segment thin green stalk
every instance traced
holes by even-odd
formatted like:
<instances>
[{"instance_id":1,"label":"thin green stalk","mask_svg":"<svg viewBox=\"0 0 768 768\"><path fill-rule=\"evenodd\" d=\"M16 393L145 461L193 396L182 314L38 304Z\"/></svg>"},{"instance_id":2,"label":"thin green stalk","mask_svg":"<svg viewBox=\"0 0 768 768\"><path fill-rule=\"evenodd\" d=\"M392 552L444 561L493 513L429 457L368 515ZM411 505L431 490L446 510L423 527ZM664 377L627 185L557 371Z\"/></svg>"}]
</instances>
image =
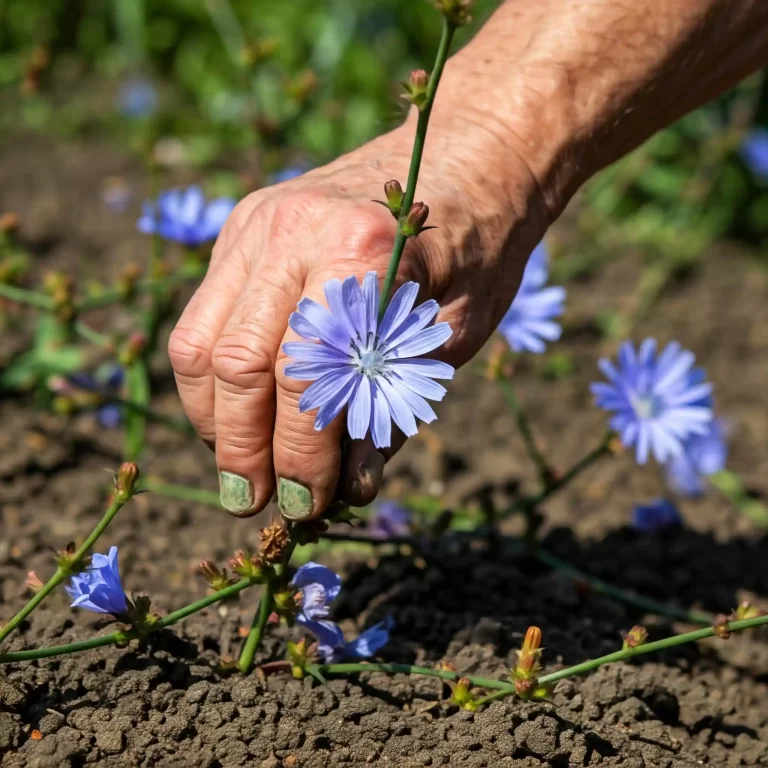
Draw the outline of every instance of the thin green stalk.
<instances>
[{"instance_id":1,"label":"thin green stalk","mask_svg":"<svg viewBox=\"0 0 768 768\"><path fill-rule=\"evenodd\" d=\"M72 570L59 566L49 580L5 626L0 629L0 644L44 601L49 594L71 575ZM116 493L109 507L98 524L72 557L71 561L73 565L80 563L91 548L106 529L119 510L123 507L127 500L124 496Z\"/></svg>"},{"instance_id":2,"label":"thin green stalk","mask_svg":"<svg viewBox=\"0 0 768 768\"><path fill-rule=\"evenodd\" d=\"M123 644L140 636L133 630L115 632L111 634L69 644L38 649L0 654L0 664L25 661L64 655L115 644ZM192 603L167 615L152 626L151 632L155 632L168 627L189 616L215 603L228 598L257 583L256 578L243 579L232 585Z\"/></svg>"},{"instance_id":3,"label":"thin green stalk","mask_svg":"<svg viewBox=\"0 0 768 768\"><path fill-rule=\"evenodd\" d=\"M81 320L75 320L74 327L75 332L85 340L97 346L104 348L113 348L113 341L106 335L100 333L89 326Z\"/></svg>"},{"instance_id":4,"label":"thin green stalk","mask_svg":"<svg viewBox=\"0 0 768 768\"><path fill-rule=\"evenodd\" d=\"M174 498L186 501L202 503L222 509L219 493L176 484L164 483L147 477L140 482L140 489L146 491L170 498Z\"/></svg>"},{"instance_id":5,"label":"thin green stalk","mask_svg":"<svg viewBox=\"0 0 768 768\"><path fill-rule=\"evenodd\" d=\"M538 448L527 416L518 399L513 385L508 379L500 378L499 382L523 440L528 454L536 467L543 492L553 483L552 472L545 458Z\"/></svg>"},{"instance_id":6,"label":"thin green stalk","mask_svg":"<svg viewBox=\"0 0 768 768\"><path fill-rule=\"evenodd\" d=\"M238 667L241 673L246 674L252 669L255 655L259 647L270 615L272 611L275 579L270 579L266 583L246 641L241 652L238 662Z\"/></svg>"},{"instance_id":7,"label":"thin green stalk","mask_svg":"<svg viewBox=\"0 0 768 768\"><path fill-rule=\"evenodd\" d=\"M5 283L0 282L0 297L45 310L52 310L54 305L52 298L45 294L38 292L18 287Z\"/></svg>"},{"instance_id":8,"label":"thin green stalk","mask_svg":"<svg viewBox=\"0 0 768 768\"><path fill-rule=\"evenodd\" d=\"M538 678L541 685L553 683L565 678L585 674L607 664L624 661L632 657L666 649L692 642L714 637L716 633L714 627L709 627L647 643L633 648L628 648L545 675ZM736 632L761 626L768 625L768 615L754 618L728 622L724 628L731 632Z\"/></svg>"},{"instance_id":9,"label":"thin green stalk","mask_svg":"<svg viewBox=\"0 0 768 768\"><path fill-rule=\"evenodd\" d=\"M532 554L541 562L555 570L565 573L573 579L585 582L596 592L610 597L616 600L632 605L645 611L672 619L705 626L711 625L714 619L714 615L704 612L687 610L681 607L670 605L626 591L600 579L592 576L581 571L564 561L542 549L536 549Z\"/></svg>"},{"instance_id":10,"label":"thin green stalk","mask_svg":"<svg viewBox=\"0 0 768 768\"><path fill-rule=\"evenodd\" d=\"M401 219L405 217L413 204L429 121L436 93L456 28L448 19L444 17L441 37L433 69L429 77L425 104L419 112L409 171L402 208ZM407 239L406 235L402 233L399 221L398 230L395 238L388 268L381 291L379 317L382 318L390 297L397 272Z\"/></svg>"}]
</instances>

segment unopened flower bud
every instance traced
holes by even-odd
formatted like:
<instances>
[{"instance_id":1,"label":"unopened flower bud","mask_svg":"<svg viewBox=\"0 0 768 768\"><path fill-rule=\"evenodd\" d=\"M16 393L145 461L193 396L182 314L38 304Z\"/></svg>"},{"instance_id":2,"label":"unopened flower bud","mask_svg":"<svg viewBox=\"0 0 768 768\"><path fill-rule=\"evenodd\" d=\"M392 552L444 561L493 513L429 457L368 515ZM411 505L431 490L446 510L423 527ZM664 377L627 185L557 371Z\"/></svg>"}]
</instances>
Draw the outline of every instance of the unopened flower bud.
<instances>
[{"instance_id":1,"label":"unopened flower bud","mask_svg":"<svg viewBox=\"0 0 768 768\"><path fill-rule=\"evenodd\" d=\"M460 26L468 24L473 19L470 13L473 0L434 0L435 7L445 16L449 23L455 26Z\"/></svg>"},{"instance_id":2,"label":"unopened flower bud","mask_svg":"<svg viewBox=\"0 0 768 768\"><path fill-rule=\"evenodd\" d=\"M130 262L124 268L117 281L116 287L118 292L123 300L130 300L135 294L136 286L142 271L140 265L135 262Z\"/></svg>"},{"instance_id":3,"label":"unopened flower bud","mask_svg":"<svg viewBox=\"0 0 768 768\"><path fill-rule=\"evenodd\" d=\"M642 625L634 625L624 637L623 648L625 650L633 649L646 643L648 639L648 632Z\"/></svg>"},{"instance_id":4,"label":"unopened flower bud","mask_svg":"<svg viewBox=\"0 0 768 768\"><path fill-rule=\"evenodd\" d=\"M515 683L516 693L523 698L533 698L538 685L538 676L541 670L540 658L543 650L541 647L542 633L539 627L531 626L527 631L521 649L517 651L518 660L511 672L511 676Z\"/></svg>"},{"instance_id":5,"label":"unopened flower bud","mask_svg":"<svg viewBox=\"0 0 768 768\"><path fill-rule=\"evenodd\" d=\"M452 690L452 694L450 699L450 703L466 711L475 711L478 707L477 699L471 689L472 682L467 678L461 678L454 683L449 681L448 683Z\"/></svg>"},{"instance_id":6,"label":"unopened flower bud","mask_svg":"<svg viewBox=\"0 0 768 768\"><path fill-rule=\"evenodd\" d=\"M427 93L429 81L429 77L425 70L414 70L411 74L410 78L408 82L403 82L402 85L406 92L402 98L415 106L420 110L424 109L428 101L428 95Z\"/></svg>"},{"instance_id":7,"label":"unopened flower bud","mask_svg":"<svg viewBox=\"0 0 768 768\"><path fill-rule=\"evenodd\" d=\"M263 575L264 567L264 563L259 555L250 556L245 550L240 549L234 552L233 556L229 560L229 566L233 572L244 578L257 578Z\"/></svg>"},{"instance_id":8,"label":"unopened flower bud","mask_svg":"<svg viewBox=\"0 0 768 768\"><path fill-rule=\"evenodd\" d=\"M70 541L63 549L55 552L57 565L63 571L68 574L80 572L86 569L90 563L91 559L91 555L86 555L79 559L76 559L76 554L77 548L74 541Z\"/></svg>"},{"instance_id":9,"label":"unopened flower bud","mask_svg":"<svg viewBox=\"0 0 768 768\"><path fill-rule=\"evenodd\" d=\"M136 362L145 350L147 340L145 335L140 332L134 332L128 339L119 352L118 357L119 363L123 366L129 366Z\"/></svg>"},{"instance_id":10,"label":"unopened flower bud","mask_svg":"<svg viewBox=\"0 0 768 768\"><path fill-rule=\"evenodd\" d=\"M385 183L384 188L387 206L395 218L398 219L402 212L402 208L404 197L404 192L400 183L396 180L391 180Z\"/></svg>"},{"instance_id":11,"label":"unopened flower bud","mask_svg":"<svg viewBox=\"0 0 768 768\"><path fill-rule=\"evenodd\" d=\"M34 571L29 571L24 582L25 588L35 594L36 594L44 587L43 583Z\"/></svg>"},{"instance_id":12,"label":"unopened flower bud","mask_svg":"<svg viewBox=\"0 0 768 768\"><path fill-rule=\"evenodd\" d=\"M400 232L408 237L413 237L417 236L425 229L424 225L429 215L429 209L427 205L422 202L416 202L411 207L405 218L400 224Z\"/></svg>"},{"instance_id":13,"label":"unopened flower bud","mask_svg":"<svg viewBox=\"0 0 768 768\"><path fill-rule=\"evenodd\" d=\"M226 569L219 568L216 564L209 560L203 560L198 565L197 570L205 579L211 587L213 591L217 592L235 583L235 580L231 578L227 575Z\"/></svg>"},{"instance_id":14,"label":"unopened flower bud","mask_svg":"<svg viewBox=\"0 0 768 768\"><path fill-rule=\"evenodd\" d=\"M317 643L309 644L306 638L302 638L301 640L295 643L290 641L286 643L286 656L291 666L291 670L292 676L296 679L301 679L304 677L307 664L312 663L316 660Z\"/></svg>"},{"instance_id":15,"label":"unopened flower bud","mask_svg":"<svg viewBox=\"0 0 768 768\"><path fill-rule=\"evenodd\" d=\"M123 501L129 500L136 492L136 487L139 476L139 469L136 463L132 462L125 462L120 467L115 476L115 488L117 496Z\"/></svg>"},{"instance_id":16,"label":"unopened flower bud","mask_svg":"<svg viewBox=\"0 0 768 768\"><path fill-rule=\"evenodd\" d=\"M60 322L67 323L73 319L74 315L73 288L73 280L71 276L60 272L53 272L47 274L44 279L44 288L53 301L53 313Z\"/></svg>"},{"instance_id":17,"label":"unopened flower bud","mask_svg":"<svg viewBox=\"0 0 768 768\"><path fill-rule=\"evenodd\" d=\"M715 618L713 624L713 629L716 636L725 640L731 637L731 633L728 627L729 616L722 614L718 614Z\"/></svg>"}]
</instances>

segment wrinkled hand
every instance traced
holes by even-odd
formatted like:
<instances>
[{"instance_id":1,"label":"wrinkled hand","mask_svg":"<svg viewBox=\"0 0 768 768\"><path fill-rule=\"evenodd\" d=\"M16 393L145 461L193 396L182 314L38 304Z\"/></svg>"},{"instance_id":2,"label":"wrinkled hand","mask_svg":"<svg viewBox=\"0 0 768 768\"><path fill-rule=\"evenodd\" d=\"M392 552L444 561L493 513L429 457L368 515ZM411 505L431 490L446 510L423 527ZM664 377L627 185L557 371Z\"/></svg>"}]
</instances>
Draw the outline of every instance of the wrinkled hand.
<instances>
[{"instance_id":1,"label":"wrinkled hand","mask_svg":"<svg viewBox=\"0 0 768 768\"><path fill-rule=\"evenodd\" d=\"M315 413L299 413L298 399L309 384L285 377L282 342L299 339L288 327L289 317L304 296L324 304L323 284L331 278L361 277L370 270L385 274L397 225L387 209L370 201L382 197L383 184L390 178L406 179L413 127L407 124L337 161L289 182L252 193L237 206L216 243L206 277L185 310L170 339L169 352L184 409L201 438L215 448L223 506L237 516L249 516L263 509L277 490L281 513L293 519L309 519L322 513L336 496L356 505L369 503L378 491L385 461L403 442L402 434L389 451L377 451L369 439L353 442L343 469L340 444L346 421L341 415L325 431L314 430ZM454 334L436 356L456 367L471 359L493 331L514 297L527 256L545 231L547 216L528 170L513 159L497 180L472 157L463 136L441 141L438 134L424 160L416 197L430 205L430 223L439 227L408 241L398 274L398 284L410 279L421 284L420 301L434 297L442 307L437 320L449 322ZM461 149L447 145L461 139Z\"/></svg>"}]
</instances>

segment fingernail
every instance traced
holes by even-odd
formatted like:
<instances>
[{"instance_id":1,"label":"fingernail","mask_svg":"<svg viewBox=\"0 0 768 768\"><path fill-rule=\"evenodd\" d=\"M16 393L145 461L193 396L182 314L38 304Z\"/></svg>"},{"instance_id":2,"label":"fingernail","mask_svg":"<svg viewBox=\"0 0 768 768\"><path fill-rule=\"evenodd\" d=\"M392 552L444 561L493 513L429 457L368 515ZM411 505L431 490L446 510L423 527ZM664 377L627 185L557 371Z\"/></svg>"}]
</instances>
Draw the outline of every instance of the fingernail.
<instances>
[{"instance_id":1,"label":"fingernail","mask_svg":"<svg viewBox=\"0 0 768 768\"><path fill-rule=\"evenodd\" d=\"M310 489L295 481L280 477L278 481L278 504L281 514L285 517L292 520L302 520L310 516L313 510L313 498Z\"/></svg>"},{"instance_id":2,"label":"fingernail","mask_svg":"<svg viewBox=\"0 0 768 768\"><path fill-rule=\"evenodd\" d=\"M255 498L253 485L248 479L235 473L222 470L219 474L221 504L228 512L234 515L242 515L252 510Z\"/></svg>"}]
</instances>

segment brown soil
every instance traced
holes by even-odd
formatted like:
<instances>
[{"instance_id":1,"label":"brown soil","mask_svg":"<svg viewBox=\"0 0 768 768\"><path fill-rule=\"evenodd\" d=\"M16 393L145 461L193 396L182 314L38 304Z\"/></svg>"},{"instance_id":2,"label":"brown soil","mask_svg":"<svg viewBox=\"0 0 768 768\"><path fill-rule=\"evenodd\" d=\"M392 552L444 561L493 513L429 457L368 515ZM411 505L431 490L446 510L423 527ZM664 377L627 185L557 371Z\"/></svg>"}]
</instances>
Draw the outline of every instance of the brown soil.
<instances>
[{"instance_id":1,"label":"brown soil","mask_svg":"<svg viewBox=\"0 0 768 768\"><path fill-rule=\"evenodd\" d=\"M3 768L103 766L408 766L749 766L768 765L768 635L759 632L682 648L635 663L606 667L586 678L559 683L549 704L502 700L475 714L454 711L436 680L372 674L321 686L311 680L223 676L216 671L219 660L236 655L257 597L246 593L241 602L209 609L138 648L104 650L0 669L0 754ZM350 632L392 613L398 623L384 659L429 664L448 658L462 671L504 678L528 624L542 627L548 669L606 653L620 646L620 634L645 617L625 605L581 590L572 581L510 551L442 545L427 562L393 552L375 561L370 552L318 553L346 575L335 615ZM545 506L545 543L551 551L595 575L655 599L727 613L742 598L768 601L768 539L717 495L682 505L685 527L658 535L641 535L627 528L633 504L660 495L659 479L626 456L604 461ZM70 422L38 412L8 396L0 406L0 618L7 618L23 604L22 583L29 568L45 576L51 569L50 549L89 532L105 503L106 468L119 462L119 435L98 431L89 415ZM758 495L768 495L764 458L768 421L764 380L768 357L766 275L749 257L720 248L686 280L671 287L635 335L679 340L695 351L715 382L719 408L734 426L732 466ZM77 265L81 277L108 276L147 249L133 229L133 215L107 212L97 198L103 176L120 172L138 183L129 161L109 148L25 144L0 159L0 209L22 212L22 235L43 267ZM488 493L501 502L535 479L496 385L464 370L452 387L429 440L412 441L390 467L388 494L443 492L447 503L466 502ZM642 266L631 254L569 288L568 333L557 349L572 356L576 371L563 381L545 379L542 359L522 360L516 379L542 445L560 469L579 457L600 434L606 417L591 406L588 389L602 345L592 320L597 311L618 306L634 287ZM104 540L120 546L125 588L149 593L158 607L171 610L205 593L192 569L203 556L222 560L258 531L254 521L236 521L208 507L144 495L120 513ZM170 481L215 488L215 465L207 448L154 426L144 471ZM11 650L83 639L95 631L93 615L67 609L65 595L54 595L8 644ZM157 409L180 413L166 363L157 358ZM285 634L272 633L258 659L281 658ZM645 616L652 638L686 628Z\"/></svg>"}]
</instances>

